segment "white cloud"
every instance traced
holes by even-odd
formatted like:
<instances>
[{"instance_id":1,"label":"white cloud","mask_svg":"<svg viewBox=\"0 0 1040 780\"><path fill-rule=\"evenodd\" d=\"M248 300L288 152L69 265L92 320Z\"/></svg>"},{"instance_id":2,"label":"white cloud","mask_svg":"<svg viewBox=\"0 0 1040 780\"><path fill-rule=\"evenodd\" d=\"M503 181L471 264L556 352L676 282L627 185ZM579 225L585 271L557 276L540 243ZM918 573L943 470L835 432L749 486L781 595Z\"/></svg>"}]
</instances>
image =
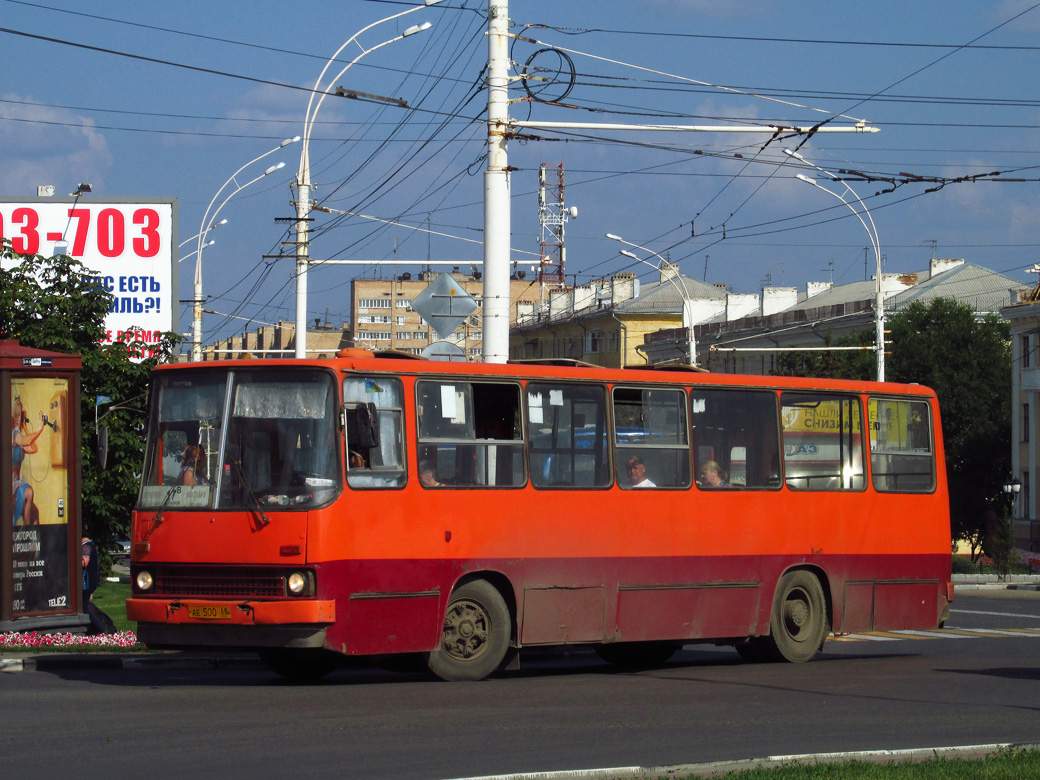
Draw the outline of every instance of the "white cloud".
<instances>
[{"instance_id":1,"label":"white cloud","mask_svg":"<svg viewBox=\"0 0 1040 780\"><path fill-rule=\"evenodd\" d=\"M105 138L95 126L93 120L69 110L42 105L25 96L9 93L0 99L0 193L11 196L24 195L36 196L37 185L54 184L58 194L67 194L80 182L91 182L96 188L103 187L106 173L112 169L113 158Z\"/></svg>"}]
</instances>

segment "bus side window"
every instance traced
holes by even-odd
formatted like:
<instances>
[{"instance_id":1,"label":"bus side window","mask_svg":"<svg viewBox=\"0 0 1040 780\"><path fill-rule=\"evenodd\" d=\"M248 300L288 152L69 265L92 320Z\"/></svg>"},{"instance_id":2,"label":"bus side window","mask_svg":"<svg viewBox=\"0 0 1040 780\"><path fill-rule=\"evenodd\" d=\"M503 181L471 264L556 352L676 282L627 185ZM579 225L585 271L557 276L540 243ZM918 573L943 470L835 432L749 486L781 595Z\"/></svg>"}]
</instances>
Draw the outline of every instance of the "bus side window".
<instances>
[{"instance_id":1,"label":"bus side window","mask_svg":"<svg viewBox=\"0 0 1040 780\"><path fill-rule=\"evenodd\" d=\"M348 376L344 379L343 392L346 428L345 438L348 485L353 488L381 488L402 486L405 482L403 411L403 389L399 379L382 375L375 377Z\"/></svg>"},{"instance_id":2,"label":"bus side window","mask_svg":"<svg viewBox=\"0 0 1040 780\"><path fill-rule=\"evenodd\" d=\"M418 422L419 482L426 487L521 487L525 482L523 435L520 412L520 386L514 383L474 382L458 380L421 380L416 385Z\"/></svg>"},{"instance_id":3,"label":"bus side window","mask_svg":"<svg viewBox=\"0 0 1040 780\"><path fill-rule=\"evenodd\" d=\"M553 383L529 382L527 386L527 415L531 477L532 484L537 488L607 487L613 482L609 466L606 391L602 386Z\"/></svg>"},{"instance_id":4,"label":"bus side window","mask_svg":"<svg viewBox=\"0 0 1040 780\"><path fill-rule=\"evenodd\" d=\"M829 394L784 392L781 397L785 480L788 488L794 490L823 491L862 490L865 486L864 448L861 408L859 398Z\"/></svg>"},{"instance_id":5,"label":"bus side window","mask_svg":"<svg viewBox=\"0 0 1040 780\"><path fill-rule=\"evenodd\" d=\"M698 487L705 490L758 488L775 489L780 487L780 450L778 432L778 411L776 394L768 391L727 388L713 389L694 387L690 395L690 413L694 459L694 470Z\"/></svg>"},{"instance_id":6,"label":"bus side window","mask_svg":"<svg viewBox=\"0 0 1040 780\"><path fill-rule=\"evenodd\" d=\"M615 466L617 484L624 489L636 487L689 487L691 482L689 442L685 395L681 389L615 387L613 391ZM645 482L637 483L629 466L631 462L642 463L644 469L636 472L645 474Z\"/></svg>"},{"instance_id":7,"label":"bus side window","mask_svg":"<svg viewBox=\"0 0 1040 780\"><path fill-rule=\"evenodd\" d=\"M881 492L925 493L935 489L935 458L932 443L930 407L926 402L876 398L870 398L868 402L868 418L871 432L870 449L872 481L875 489Z\"/></svg>"}]
</instances>

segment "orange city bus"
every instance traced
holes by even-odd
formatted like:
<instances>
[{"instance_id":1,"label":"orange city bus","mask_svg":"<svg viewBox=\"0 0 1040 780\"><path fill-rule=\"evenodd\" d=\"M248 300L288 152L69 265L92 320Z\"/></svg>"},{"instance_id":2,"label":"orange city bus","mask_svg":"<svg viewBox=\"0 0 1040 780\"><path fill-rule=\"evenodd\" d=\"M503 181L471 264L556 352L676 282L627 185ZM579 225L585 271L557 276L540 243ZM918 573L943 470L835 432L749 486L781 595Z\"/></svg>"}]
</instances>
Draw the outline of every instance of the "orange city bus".
<instances>
[{"instance_id":1,"label":"orange city bus","mask_svg":"<svg viewBox=\"0 0 1040 780\"><path fill-rule=\"evenodd\" d=\"M350 349L324 360L248 360L161 366L153 373L147 450L140 497L133 519L129 617L150 648L254 648L274 671L290 677L317 677L347 657L422 654L434 674L446 680L480 679L500 668L515 668L522 647L585 644L609 662L634 665L660 664L685 643L731 644L747 660L809 661L831 633L936 628L947 619L952 599L950 525L939 411L934 391L916 385L708 374L690 370L608 369L560 363L462 364Z\"/></svg>"}]
</instances>

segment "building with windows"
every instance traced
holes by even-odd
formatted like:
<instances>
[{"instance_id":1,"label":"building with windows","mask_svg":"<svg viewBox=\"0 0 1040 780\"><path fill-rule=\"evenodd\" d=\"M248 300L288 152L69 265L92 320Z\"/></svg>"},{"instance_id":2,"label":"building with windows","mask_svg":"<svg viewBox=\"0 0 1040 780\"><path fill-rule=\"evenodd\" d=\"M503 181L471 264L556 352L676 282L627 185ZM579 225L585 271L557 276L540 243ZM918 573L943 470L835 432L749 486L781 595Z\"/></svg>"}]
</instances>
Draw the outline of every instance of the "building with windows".
<instances>
[{"instance_id":1,"label":"building with windows","mask_svg":"<svg viewBox=\"0 0 1040 780\"><path fill-rule=\"evenodd\" d=\"M727 297L725 288L679 275L675 266L669 265L662 270L658 281L645 285L631 272L620 272L607 279L596 279L589 284L551 293L547 307L539 308L519 304L520 316L510 334L510 360L572 359L606 367L621 367L651 363L643 352L645 339L650 335L681 325L684 299L688 300L696 323L724 309Z\"/></svg>"},{"instance_id":2,"label":"building with windows","mask_svg":"<svg viewBox=\"0 0 1040 780\"><path fill-rule=\"evenodd\" d=\"M692 316L697 365L717 373L772 374L779 352L786 347L820 347L858 331L874 328L876 284L872 279L838 286L823 282L809 282L803 291L795 287L765 287L755 294L737 294L715 285L680 276L673 266L665 266L658 281L643 285L632 273L622 273L550 295L547 309L523 308L510 336L510 359L570 359L609 367L688 362L689 336L682 324L684 304ZM887 315L916 300L926 302L939 296L969 303L979 313L995 312L1020 296L1023 286L1009 277L958 259L932 260L927 271L884 275L881 283Z\"/></svg>"},{"instance_id":3,"label":"building with windows","mask_svg":"<svg viewBox=\"0 0 1040 780\"><path fill-rule=\"evenodd\" d=\"M203 349L203 361L219 360L240 359L245 357L290 358L295 354L295 322L282 321L276 324L264 325L257 328L215 343ZM308 328L307 335L308 352L310 357L332 357L341 349L352 344L352 332L347 322L338 327L323 325L318 320L313 328Z\"/></svg>"},{"instance_id":4,"label":"building with windows","mask_svg":"<svg viewBox=\"0 0 1040 780\"><path fill-rule=\"evenodd\" d=\"M1040 509L1037 505L1040 488L1036 482L1040 463L1037 422L1040 415L1040 289L1039 283L1036 288L1023 294L1021 302L1002 308L999 314L1010 323L1012 354L1012 459L1012 477L1020 481L1020 489L1012 507L1012 516L1017 547L1035 552L1040 550Z\"/></svg>"},{"instance_id":5,"label":"building with windows","mask_svg":"<svg viewBox=\"0 0 1040 780\"><path fill-rule=\"evenodd\" d=\"M374 350L395 350L417 354L440 340L437 334L412 306L413 300L422 293L439 274L430 270L414 275L405 273L386 279L354 279L351 284L351 307L354 345ZM464 292L474 299L478 308L459 325L446 341L458 348L471 360L478 360L482 353L482 304L483 282L481 273L461 274L457 268L450 274ZM510 282L511 311L510 322L515 324L518 308L539 307L545 293L537 281L525 278L520 271Z\"/></svg>"}]
</instances>

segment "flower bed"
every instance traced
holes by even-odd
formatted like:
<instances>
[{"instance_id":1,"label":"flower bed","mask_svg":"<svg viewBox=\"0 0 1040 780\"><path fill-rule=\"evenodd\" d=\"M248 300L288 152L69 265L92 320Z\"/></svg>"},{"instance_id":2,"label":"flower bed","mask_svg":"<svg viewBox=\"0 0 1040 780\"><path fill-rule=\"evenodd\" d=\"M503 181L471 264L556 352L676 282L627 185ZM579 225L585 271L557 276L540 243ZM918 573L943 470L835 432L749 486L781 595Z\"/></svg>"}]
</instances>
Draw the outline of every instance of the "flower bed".
<instances>
[{"instance_id":1,"label":"flower bed","mask_svg":"<svg viewBox=\"0 0 1040 780\"><path fill-rule=\"evenodd\" d=\"M9 648L50 648L83 647L112 647L125 648L140 647L135 632L119 632L112 634L87 635L64 633L13 632L11 633L0 633L0 647Z\"/></svg>"}]
</instances>

